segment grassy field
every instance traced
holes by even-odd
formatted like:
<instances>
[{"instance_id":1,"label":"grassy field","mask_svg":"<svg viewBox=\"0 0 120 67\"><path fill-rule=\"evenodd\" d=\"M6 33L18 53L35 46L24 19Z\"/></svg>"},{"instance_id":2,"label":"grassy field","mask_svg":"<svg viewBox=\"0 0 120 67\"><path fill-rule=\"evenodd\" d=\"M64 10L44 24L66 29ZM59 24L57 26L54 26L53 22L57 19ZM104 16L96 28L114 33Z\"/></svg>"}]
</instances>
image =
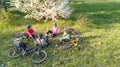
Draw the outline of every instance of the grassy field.
<instances>
[{"instance_id":1,"label":"grassy field","mask_svg":"<svg viewBox=\"0 0 120 67\"><path fill-rule=\"evenodd\" d=\"M38 21L31 19L24 19L23 17L25 14L18 11L17 10L9 9L9 12L6 14L3 10L2 13L0 16L0 67L45 67L120 67L120 22L120 2L117 2L120 0L106 0L106 2L102 1L103 2L99 2L100 0L98 2L90 3L86 0L86 3L77 2L75 2L80 0L78 0L75 1L70 4L73 10L73 13L69 19L63 19L57 20L58 26L59 27L65 26L72 27L81 32L81 36L83 39L77 47L73 47L69 49L62 51L55 48L56 41L51 40L52 44L48 47L42 49L44 50L48 53L48 57L46 61L43 63L38 65L34 64L30 61L30 58L31 54L29 54L26 56L21 57L14 59L8 58L6 54L7 54L8 46L7 41L13 39L15 34L18 32L22 31L26 31L26 26L29 22L30 23L33 25L33 30L34 28L37 33L41 32L43 33L47 32L45 30L49 29L52 27L53 23L53 21L43 22L45 21ZM78 50L78 46L80 46L80 50ZM97 0L93 0L95 1Z\"/></svg>"}]
</instances>

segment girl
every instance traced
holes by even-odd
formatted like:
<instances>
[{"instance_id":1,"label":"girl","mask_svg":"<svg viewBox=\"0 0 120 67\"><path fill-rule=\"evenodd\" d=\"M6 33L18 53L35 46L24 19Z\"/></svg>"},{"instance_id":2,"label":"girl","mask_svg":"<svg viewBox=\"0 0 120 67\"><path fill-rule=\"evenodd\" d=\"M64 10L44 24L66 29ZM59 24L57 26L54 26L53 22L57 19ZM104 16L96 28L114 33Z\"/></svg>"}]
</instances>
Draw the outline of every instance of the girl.
<instances>
[{"instance_id":1,"label":"girl","mask_svg":"<svg viewBox=\"0 0 120 67\"><path fill-rule=\"evenodd\" d=\"M54 22L54 26L53 26L52 30L48 30L47 33L47 34L51 33L53 38L54 37L58 34L58 28L56 22Z\"/></svg>"},{"instance_id":2,"label":"girl","mask_svg":"<svg viewBox=\"0 0 120 67\"><path fill-rule=\"evenodd\" d=\"M57 47L63 42L68 41L72 38L71 37L70 33L67 28L64 28L64 33L62 38L60 38L60 42L55 46Z\"/></svg>"}]
</instances>

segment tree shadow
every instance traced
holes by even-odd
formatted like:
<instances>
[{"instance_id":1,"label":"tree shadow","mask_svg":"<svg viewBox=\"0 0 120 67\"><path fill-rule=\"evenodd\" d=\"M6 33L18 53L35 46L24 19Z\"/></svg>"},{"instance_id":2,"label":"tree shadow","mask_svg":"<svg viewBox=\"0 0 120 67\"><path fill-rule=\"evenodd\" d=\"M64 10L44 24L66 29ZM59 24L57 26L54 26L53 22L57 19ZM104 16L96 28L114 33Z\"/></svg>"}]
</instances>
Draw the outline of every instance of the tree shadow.
<instances>
[{"instance_id":1,"label":"tree shadow","mask_svg":"<svg viewBox=\"0 0 120 67\"><path fill-rule=\"evenodd\" d=\"M11 14L15 21L20 20L24 19L23 18L26 14L20 11L16 10L12 11L14 10L8 12Z\"/></svg>"},{"instance_id":2,"label":"tree shadow","mask_svg":"<svg viewBox=\"0 0 120 67\"><path fill-rule=\"evenodd\" d=\"M86 3L80 4L82 3L76 3L76 1L73 5L72 3L71 6L73 9L73 13L72 13L70 18L65 21L70 20L69 23L69 25L74 25L73 21L74 22L75 22L80 19L84 19L80 17L82 16L80 15L88 15L84 17L88 18L90 20L92 20L92 23L96 25L98 29L99 28L102 26L103 27L109 26L107 25L115 22L120 22L120 15L119 17L120 13L120 6L119 8L120 3L115 2L103 3ZM32 24L33 24L37 23L35 22L40 23L38 22L43 23L40 21L38 21L34 19L24 19L24 17L26 14L16 10L12 11L14 10L8 12L11 13L13 18L13 21L11 22L19 22L17 23L18 27L20 25L25 25L32 22ZM63 20L65 20L64 18Z\"/></svg>"},{"instance_id":3,"label":"tree shadow","mask_svg":"<svg viewBox=\"0 0 120 67\"><path fill-rule=\"evenodd\" d=\"M25 12L24 14L23 12L16 10L12 11L9 11L9 13L11 13L15 15L21 16L25 16Z\"/></svg>"},{"instance_id":4,"label":"tree shadow","mask_svg":"<svg viewBox=\"0 0 120 67\"><path fill-rule=\"evenodd\" d=\"M93 14L88 16L90 20L91 19L92 19L92 23L96 26L96 28L100 29L101 28L108 28L112 27L108 24L120 23L120 12L110 12L112 13L107 13L97 14Z\"/></svg>"},{"instance_id":5,"label":"tree shadow","mask_svg":"<svg viewBox=\"0 0 120 67\"><path fill-rule=\"evenodd\" d=\"M94 12L107 11L113 11L120 10L120 6L119 8L120 3L116 2L110 2L106 3L92 3L78 4L73 4L72 7L73 7L75 11L74 10L74 14L83 13Z\"/></svg>"},{"instance_id":6,"label":"tree shadow","mask_svg":"<svg viewBox=\"0 0 120 67\"><path fill-rule=\"evenodd\" d=\"M93 24L96 25L96 28L104 28L109 27L109 24L116 23L116 22L119 23L120 21L120 6L119 8L120 3L116 2L108 2L104 3L89 3L81 4L75 3L77 4L72 4L73 9L74 7L73 11L74 9L72 16L69 18L73 21L75 21L83 18L79 18L81 14L82 15L85 15L85 17L92 21Z\"/></svg>"}]
</instances>

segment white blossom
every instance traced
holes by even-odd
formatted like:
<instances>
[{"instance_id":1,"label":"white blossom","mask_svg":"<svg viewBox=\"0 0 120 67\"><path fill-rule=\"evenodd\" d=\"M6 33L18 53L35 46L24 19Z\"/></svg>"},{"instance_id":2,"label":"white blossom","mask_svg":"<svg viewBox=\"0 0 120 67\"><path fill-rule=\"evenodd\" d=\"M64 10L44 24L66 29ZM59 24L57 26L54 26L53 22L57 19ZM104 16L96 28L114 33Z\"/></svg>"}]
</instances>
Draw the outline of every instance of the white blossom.
<instances>
[{"instance_id":1,"label":"white blossom","mask_svg":"<svg viewBox=\"0 0 120 67\"><path fill-rule=\"evenodd\" d=\"M28 14L24 17L27 18L33 18L37 20L45 19L46 20L50 19L55 20L59 17L65 18L69 18L72 11L71 11L69 6L68 3L69 5L69 0L12 0L13 4L17 7L16 8L23 12L27 13Z\"/></svg>"}]
</instances>

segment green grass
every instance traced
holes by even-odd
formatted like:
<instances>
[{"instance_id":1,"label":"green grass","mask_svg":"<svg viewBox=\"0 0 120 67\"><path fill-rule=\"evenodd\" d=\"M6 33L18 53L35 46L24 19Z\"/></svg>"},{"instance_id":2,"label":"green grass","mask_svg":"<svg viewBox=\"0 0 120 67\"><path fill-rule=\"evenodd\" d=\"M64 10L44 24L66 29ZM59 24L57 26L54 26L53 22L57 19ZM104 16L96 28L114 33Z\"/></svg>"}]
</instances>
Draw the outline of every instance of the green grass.
<instances>
[{"instance_id":1,"label":"green grass","mask_svg":"<svg viewBox=\"0 0 120 67\"><path fill-rule=\"evenodd\" d=\"M11 39L15 37L13 36L18 32L22 31L26 31L26 26L29 22L30 23L34 26L33 27L38 34L40 32L45 33L48 27L49 30L52 27L53 21L43 22L45 21L37 21L33 19L24 19L23 17L25 14L11 8L8 14L10 15L7 15L3 14L7 17L12 17L8 20L0 19L0 43L0 67L2 67L2 65L5 65L7 67L50 67L119 67L120 65L120 42L120 11L119 2L111 0L112 1L108 0L111 2L107 2L103 3L104 2L96 3L87 3L83 4L76 2L72 2L71 5L73 10L74 10L72 15L71 15L70 19L63 19L57 20L58 24L59 27L66 26L72 27L76 29L77 30L82 32L81 36L83 39L83 41L77 46L80 46L80 50L78 50L78 47L73 47L64 51L61 51L55 48L55 44L56 44L58 40L55 41L51 40L52 44L48 47L43 49L44 51L45 49L48 54L48 57L46 61L44 63L37 65L32 63L29 58L30 58L31 54L26 55L28 56L21 57L14 59L8 58L6 54L8 49L8 45L6 42Z\"/></svg>"}]
</instances>

